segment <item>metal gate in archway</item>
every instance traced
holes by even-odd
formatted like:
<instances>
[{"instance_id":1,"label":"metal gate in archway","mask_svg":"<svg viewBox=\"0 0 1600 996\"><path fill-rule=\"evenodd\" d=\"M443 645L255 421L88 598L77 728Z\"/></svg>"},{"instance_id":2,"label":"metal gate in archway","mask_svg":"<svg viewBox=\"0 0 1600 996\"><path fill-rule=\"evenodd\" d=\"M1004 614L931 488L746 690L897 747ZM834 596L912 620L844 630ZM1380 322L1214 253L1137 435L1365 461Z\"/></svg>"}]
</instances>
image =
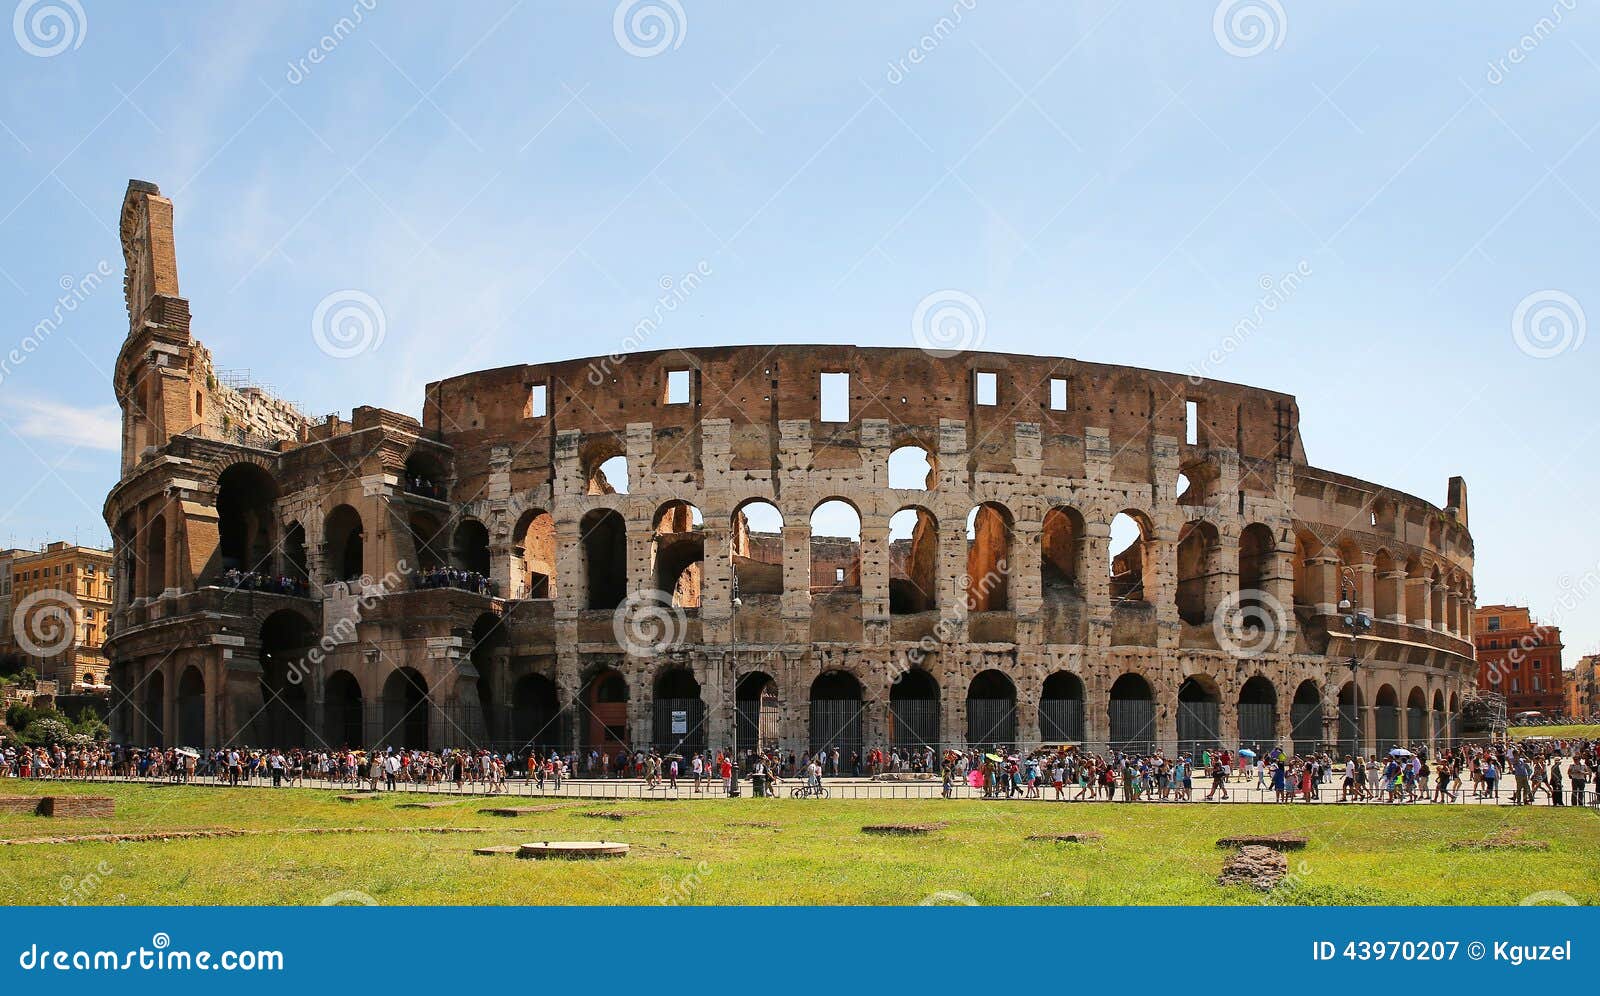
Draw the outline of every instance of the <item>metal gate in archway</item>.
<instances>
[{"instance_id":1,"label":"metal gate in archway","mask_svg":"<svg viewBox=\"0 0 1600 996\"><path fill-rule=\"evenodd\" d=\"M1015 702L1010 699L991 699L969 698L966 703L967 709L967 745L971 748L991 749L996 748L1009 748L1017 746L1016 737L1017 724Z\"/></svg>"},{"instance_id":2,"label":"metal gate in archway","mask_svg":"<svg viewBox=\"0 0 1600 996\"><path fill-rule=\"evenodd\" d=\"M1428 734L1428 726L1427 713L1425 709L1407 707L1407 727L1406 740L1413 745L1419 745L1426 741Z\"/></svg>"},{"instance_id":3,"label":"metal gate in archway","mask_svg":"<svg viewBox=\"0 0 1600 996\"><path fill-rule=\"evenodd\" d=\"M889 703L890 744L893 748L922 750L930 747L937 751L939 747L940 702L936 699L902 699Z\"/></svg>"},{"instance_id":4,"label":"metal gate in archway","mask_svg":"<svg viewBox=\"0 0 1600 996\"><path fill-rule=\"evenodd\" d=\"M1084 738L1084 705L1082 699L1041 699L1040 704L1040 728L1041 740L1046 743L1082 742Z\"/></svg>"},{"instance_id":5,"label":"metal gate in archway","mask_svg":"<svg viewBox=\"0 0 1600 996\"><path fill-rule=\"evenodd\" d=\"M1276 742L1276 705L1272 703L1254 703L1246 702L1238 704L1240 745L1248 747L1269 747Z\"/></svg>"},{"instance_id":6,"label":"metal gate in archway","mask_svg":"<svg viewBox=\"0 0 1600 996\"><path fill-rule=\"evenodd\" d=\"M831 750L836 747L840 750L841 765L848 764L852 751L859 751L862 746L861 724L862 702L858 699L813 699L810 704L810 750L813 755L822 750Z\"/></svg>"},{"instance_id":7,"label":"metal gate in archway","mask_svg":"<svg viewBox=\"0 0 1600 996\"><path fill-rule=\"evenodd\" d=\"M1320 750L1322 738L1322 705L1318 702L1297 702L1291 706L1291 727L1295 753L1302 756L1309 756Z\"/></svg>"},{"instance_id":8,"label":"metal gate in archway","mask_svg":"<svg viewBox=\"0 0 1600 996\"><path fill-rule=\"evenodd\" d=\"M1385 754L1398 745L1399 708L1395 706L1380 706L1376 707L1376 747L1380 754Z\"/></svg>"},{"instance_id":9,"label":"metal gate in archway","mask_svg":"<svg viewBox=\"0 0 1600 996\"><path fill-rule=\"evenodd\" d=\"M1112 699L1109 704L1110 734L1110 748L1135 753L1148 752L1154 750L1155 730L1155 718L1154 701L1147 699Z\"/></svg>"},{"instance_id":10,"label":"metal gate in archway","mask_svg":"<svg viewBox=\"0 0 1600 996\"><path fill-rule=\"evenodd\" d=\"M1197 756L1201 749L1219 749L1221 744L1220 705L1215 701L1179 701L1177 716L1178 752Z\"/></svg>"},{"instance_id":11,"label":"metal gate in archway","mask_svg":"<svg viewBox=\"0 0 1600 996\"><path fill-rule=\"evenodd\" d=\"M663 753L679 753L686 759L706 751L705 705L700 698L669 698L656 700L653 704L653 728L652 747Z\"/></svg>"}]
</instances>

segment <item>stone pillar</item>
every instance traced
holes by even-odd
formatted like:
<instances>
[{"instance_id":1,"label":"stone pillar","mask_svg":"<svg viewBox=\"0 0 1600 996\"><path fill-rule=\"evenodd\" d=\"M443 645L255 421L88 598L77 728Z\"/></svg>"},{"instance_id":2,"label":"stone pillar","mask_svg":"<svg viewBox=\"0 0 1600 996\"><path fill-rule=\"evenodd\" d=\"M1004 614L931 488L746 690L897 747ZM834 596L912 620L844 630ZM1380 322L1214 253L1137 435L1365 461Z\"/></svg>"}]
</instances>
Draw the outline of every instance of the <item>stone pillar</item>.
<instances>
[{"instance_id":1,"label":"stone pillar","mask_svg":"<svg viewBox=\"0 0 1600 996\"><path fill-rule=\"evenodd\" d=\"M1432 590L1431 579L1424 577L1407 577L1405 581L1406 603L1405 613L1410 624L1427 628L1432 628L1431 614Z\"/></svg>"},{"instance_id":2,"label":"stone pillar","mask_svg":"<svg viewBox=\"0 0 1600 996\"><path fill-rule=\"evenodd\" d=\"M1019 521L1014 524L1007 556L1007 579L1009 588L1011 607L1019 619L1037 617L1042 607L1041 550L1043 525L1042 521Z\"/></svg>"},{"instance_id":3,"label":"stone pillar","mask_svg":"<svg viewBox=\"0 0 1600 996\"><path fill-rule=\"evenodd\" d=\"M889 593L890 561L887 522L874 521L870 524L864 521L861 528L861 592L863 621L869 643L886 642L889 611Z\"/></svg>"},{"instance_id":4,"label":"stone pillar","mask_svg":"<svg viewBox=\"0 0 1600 996\"><path fill-rule=\"evenodd\" d=\"M1225 537L1220 539L1207 558L1204 586L1204 602L1208 619L1214 619L1216 611L1226 598L1239 589L1239 550L1237 537Z\"/></svg>"},{"instance_id":5,"label":"stone pillar","mask_svg":"<svg viewBox=\"0 0 1600 996\"><path fill-rule=\"evenodd\" d=\"M702 582L700 616L707 629L711 629L713 623L724 623L732 617L732 574L728 516L706 517L702 530L704 554L702 561Z\"/></svg>"},{"instance_id":6,"label":"stone pillar","mask_svg":"<svg viewBox=\"0 0 1600 996\"><path fill-rule=\"evenodd\" d=\"M1085 522L1081 561L1079 569L1079 584L1085 600L1084 611L1088 619L1087 645L1102 650L1110 647L1111 621L1109 562L1110 528L1108 523Z\"/></svg>"},{"instance_id":7,"label":"stone pillar","mask_svg":"<svg viewBox=\"0 0 1600 996\"><path fill-rule=\"evenodd\" d=\"M1157 620L1157 646L1165 649L1176 648L1179 644L1181 625L1176 603L1177 579L1177 535L1165 529L1157 529L1154 536L1145 542L1154 544L1153 553L1145 558L1143 585L1146 599L1154 606ZM1154 567L1152 577L1151 563Z\"/></svg>"},{"instance_id":8,"label":"stone pillar","mask_svg":"<svg viewBox=\"0 0 1600 996\"><path fill-rule=\"evenodd\" d=\"M627 516L625 520L628 577L625 590L630 594L656 588L654 573L655 539L651 521L648 517Z\"/></svg>"},{"instance_id":9,"label":"stone pillar","mask_svg":"<svg viewBox=\"0 0 1600 996\"><path fill-rule=\"evenodd\" d=\"M787 619L804 620L810 618L811 553L810 549L811 531L809 518L802 518L796 523L790 524L793 517L786 514L782 531L783 555L783 577L782 614Z\"/></svg>"},{"instance_id":10,"label":"stone pillar","mask_svg":"<svg viewBox=\"0 0 1600 996\"><path fill-rule=\"evenodd\" d=\"M1350 565L1355 577L1355 590L1352 609L1366 613L1369 617L1375 615L1374 566L1368 563Z\"/></svg>"},{"instance_id":11,"label":"stone pillar","mask_svg":"<svg viewBox=\"0 0 1600 996\"><path fill-rule=\"evenodd\" d=\"M1311 596L1317 613L1327 615L1336 613L1339 599L1339 570L1341 562L1337 556L1321 555L1307 558L1306 565L1311 581Z\"/></svg>"},{"instance_id":12,"label":"stone pillar","mask_svg":"<svg viewBox=\"0 0 1600 996\"><path fill-rule=\"evenodd\" d=\"M1383 593L1390 604L1394 607L1394 611L1383 616L1383 620L1402 624L1406 622L1406 608L1407 604L1406 587L1406 576L1403 570L1378 573L1375 578L1376 590ZM1380 600L1375 597L1375 603Z\"/></svg>"}]
</instances>

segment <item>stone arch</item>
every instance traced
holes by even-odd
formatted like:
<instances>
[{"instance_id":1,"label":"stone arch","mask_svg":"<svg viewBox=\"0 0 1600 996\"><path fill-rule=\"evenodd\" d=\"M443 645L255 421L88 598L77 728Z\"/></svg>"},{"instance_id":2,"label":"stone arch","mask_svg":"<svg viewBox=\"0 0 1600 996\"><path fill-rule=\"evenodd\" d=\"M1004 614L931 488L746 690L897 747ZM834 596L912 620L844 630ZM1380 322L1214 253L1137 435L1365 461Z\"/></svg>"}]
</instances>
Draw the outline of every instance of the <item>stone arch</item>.
<instances>
[{"instance_id":1,"label":"stone arch","mask_svg":"<svg viewBox=\"0 0 1600 996\"><path fill-rule=\"evenodd\" d=\"M1215 459L1208 457L1196 457L1180 465L1175 497L1177 504L1187 506L1206 506L1216 502L1220 482L1220 467Z\"/></svg>"},{"instance_id":2,"label":"stone arch","mask_svg":"<svg viewBox=\"0 0 1600 996\"><path fill-rule=\"evenodd\" d=\"M1374 697L1376 748L1380 755L1386 755L1388 751L1398 746L1400 737L1399 722L1400 712L1398 694L1392 685L1385 683L1379 687Z\"/></svg>"},{"instance_id":3,"label":"stone arch","mask_svg":"<svg viewBox=\"0 0 1600 996\"><path fill-rule=\"evenodd\" d=\"M363 745L366 737L364 696L358 680L347 670L340 669L328 676L324 683L324 739L327 745L335 749L344 747L355 748Z\"/></svg>"},{"instance_id":4,"label":"stone arch","mask_svg":"<svg viewBox=\"0 0 1600 996\"><path fill-rule=\"evenodd\" d=\"M407 508L406 513L406 528L411 538L417 572L428 572L444 567L448 560L445 530L441 517L435 511L424 508Z\"/></svg>"},{"instance_id":5,"label":"stone arch","mask_svg":"<svg viewBox=\"0 0 1600 996\"><path fill-rule=\"evenodd\" d=\"M385 682L382 695L384 733L381 744L402 749L425 749L429 747L429 729L433 705L429 695L429 684L420 672L411 667L400 667L391 671Z\"/></svg>"},{"instance_id":6,"label":"stone arch","mask_svg":"<svg viewBox=\"0 0 1600 996\"><path fill-rule=\"evenodd\" d=\"M809 689L810 707L809 750L812 755L824 750L840 749L842 767L848 763L852 753L862 750L862 717L864 710L863 687L859 679L847 670L837 669L823 672L814 679Z\"/></svg>"},{"instance_id":7,"label":"stone arch","mask_svg":"<svg viewBox=\"0 0 1600 996\"><path fill-rule=\"evenodd\" d=\"M1309 756L1317 752L1322 740L1323 703L1321 690L1316 681L1307 678L1299 683L1291 703L1291 735L1294 753L1303 756Z\"/></svg>"},{"instance_id":8,"label":"stone arch","mask_svg":"<svg viewBox=\"0 0 1600 996\"><path fill-rule=\"evenodd\" d=\"M1014 531L1013 515L1006 506L996 501L985 501L973 507L968 513L966 527L967 549L967 583L965 595L969 612L1004 611L1010 608L1009 591L1009 572Z\"/></svg>"},{"instance_id":9,"label":"stone arch","mask_svg":"<svg viewBox=\"0 0 1600 996\"><path fill-rule=\"evenodd\" d=\"M190 665L181 671L177 691L177 707L178 745L196 748L207 748L206 720L206 682L200 667Z\"/></svg>"},{"instance_id":10,"label":"stone arch","mask_svg":"<svg viewBox=\"0 0 1600 996\"><path fill-rule=\"evenodd\" d=\"M1152 685L1144 676L1136 672L1129 671L1121 674L1112 684L1108 693L1109 746L1112 750L1140 754L1153 750L1156 740L1155 697Z\"/></svg>"},{"instance_id":11,"label":"stone arch","mask_svg":"<svg viewBox=\"0 0 1600 996\"><path fill-rule=\"evenodd\" d=\"M740 502L731 514L729 535L733 596L737 599L782 595L784 588L784 518L777 506L765 498L755 497Z\"/></svg>"},{"instance_id":12,"label":"stone arch","mask_svg":"<svg viewBox=\"0 0 1600 996\"><path fill-rule=\"evenodd\" d=\"M1431 735L1427 698L1424 689L1418 685L1409 690L1406 703L1406 723L1405 738L1408 744L1413 746L1425 744Z\"/></svg>"},{"instance_id":13,"label":"stone arch","mask_svg":"<svg viewBox=\"0 0 1600 996\"><path fill-rule=\"evenodd\" d=\"M937 459L930 450L917 443L904 443L893 449L889 455L887 466L887 478L889 489L934 491L937 486Z\"/></svg>"},{"instance_id":14,"label":"stone arch","mask_svg":"<svg viewBox=\"0 0 1600 996\"><path fill-rule=\"evenodd\" d=\"M890 554L889 597L891 615L932 611L938 607L939 545L939 522L932 511L920 505L908 505L898 510L890 517L888 537Z\"/></svg>"},{"instance_id":15,"label":"stone arch","mask_svg":"<svg viewBox=\"0 0 1600 996\"><path fill-rule=\"evenodd\" d=\"M513 529L513 577L522 583L521 597L532 599L554 599L558 593L557 568L557 540L554 520L550 513L540 508L531 508L522 513Z\"/></svg>"},{"instance_id":16,"label":"stone arch","mask_svg":"<svg viewBox=\"0 0 1600 996\"><path fill-rule=\"evenodd\" d=\"M274 506L279 496L278 484L270 471L255 462L243 461L229 465L217 478L217 495L216 502L218 538L217 554L205 573L214 579L228 569L273 575L277 550Z\"/></svg>"},{"instance_id":17,"label":"stone arch","mask_svg":"<svg viewBox=\"0 0 1600 996\"><path fill-rule=\"evenodd\" d=\"M1363 711L1364 703L1359 686L1354 680L1349 680L1340 688L1338 700L1338 714L1337 749L1339 754L1347 758L1361 758L1364 753L1364 734Z\"/></svg>"},{"instance_id":18,"label":"stone arch","mask_svg":"<svg viewBox=\"0 0 1600 996\"><path fill-rule=\"evenodd\" d=\"M974 676L968 686L966 702L967 722L966 738L968 747L984 750L1013 749L1018 746L1016 709L1017 693L1015 683L1001 670L987 669Z\"/></svg>"},{"instance_id":19,"label":"stone arch","mask_svg":"<svg viewBox=\"0 0 1600 996\"><path fill-rule=\"evenodd\" d=\"M585 478L585 493L590 495L625 494L630 490L629 469L624 442L614 433L599 433L584 437L581 453L581 461Z\"/></svg>"},{"instance_id":20,"label":"stone arch","mask_svg":"<svg viewBox=\"0 0 1600 996\"><path fill-rule=\"evenodd\" d=\"M402 473L402 487L405 492L438 501L446 500L448 493L449 470L442 458L418 447L407 454Z\"/></svg>"},{"instance_id":21,"label":"stone arch","mask_svg":"<svg viewBox=\"0 0 1600 996\"><path fill-rule=\"evenodd\" d=\"M904 750L924 750L931 747L937 751L940 745L940 732L941 692L936 677L921 667L911 667L900 674L889 690L889 707L888 718L890 747Z\"/></svg>"},{"instance_id":22,"label":"stone arch","mask_svg":"<svg viewBox=\"0 0 1600 996\"><path fill-rule=\"evenodd\" d=\"M687 501L675 499L662 504L654 515L651 554L655 588L671 595L671 604L683 608L698 608L701 604L705 550L703 520L700 511Z\"/></svg>"},{"instance_id":23,"label":"stone arch","mask_svg":"<svg viewBox=\"0 0 1600 996\"><path fill-rule=\"evenodd\" d=\"M166 556L167 534L167 526L164 514L157 514L148 523L145 530L145 554L143 567L145 577L144 596L151 598L159 597L167 587L167 560Z\"/></svg>"},{"instance_id":24,"label":"stone arch","mask_svg":"<svg viewBox=\"0 0 1600 996\"><path fill-rule=\"evenodd\" d=\"M364 572L364 533L361 515L349 504L340 504L325 515L323 532L326 554L324 562L324 571L328 581L350 581L361 577Z\"/></svg>"},{"instance_id":25,"label":"stone arch","mask_svg":"<svg viewBox=\"0 0 1600 996\"><path fill-rule=\"evenodd\" d=\"M581 745L586 753L597 749L607 756L615 755L619 750L631 747L632 742L628 711L631 691L622 672L609 664L602 663L592 666L580 692L580 701L584 704L580 714L584 717Z\"/></svg>"},{"instance_id":26,"label":"stone arch","mask_svg":"<svg viewBox=\"0 0 1600 996\"><path fill-rule=\"evenodd\" d=\"M1241 686L1237 703L1240 746L1251 747L1259 751L1277 743L1277 725L1278 691L1272 680L1262 675L1258 674L1251 677Z\"/></svg>"},{"instance_id":27,"label":"stone arch","mask_svg":"<svg viewBox=\"0 0 1600 996\"><path fill-rule=\"evenodd\" d=\"M736 709L736 726L735 733L738 751L742 751L748 747L775 747L778 742L782 709L779 683L769 674L763 671L751 671L739 675L735 686Z\"/></svg>"},{"instance_id":28,"label":"stone arch","mask_svg":"<svg viewBox=\"0 0 1600 996\"><path fill-rule=\"evenodd\" d=\"M627 529L622 516L617 510L608 508L595 508L586 513L580 522L580 540L586 588L586 609L610 611L620 606L626 597L628 576Z\"/></svg>"},{"instance_id":29,"label":"stone arch","mask_svg":"<svg viewBox=\"0 0 1600 996\"><path fill-rule=\"evenodd\" d=\"M1150 602L1146 582L1157 577L1159 569L1154 526L1148 514L1135 509L1125 509L1112 516L1113 539L1108 545L1110 552L1109 569L1111 598L1113 602ZM1119 547L1119 541L1125 544Z\"/></svg>"},{"instance_id":30,"label":"stone arch","mask_svg":"<svg viewBox=\"0 0 1600 996\"><path fill-rule=\"evenodd\" d=\"M1221 562L1221 540L1216 525L1201 520L1185 522L1180 531L1177 549L1177 582L1175 599L1181 621L1199 627L1210 622L1225 593L1222 581L1227 577Z\"/></svg>"},{"instance_id":31,"label":"stone arch","mask_svg":"<svg viewBox=\"0 0 1600 996\"><path fill-rule=\"evenodd\" d=\"M1081 677L1071 671L1059 670L1050 674L1043 682L1039 702L1040 739L1044 743L1081 743L1084 739L1086 689Z\"/></svg>"},{"instance_id":32,"label":"stone arch","mask_svg":"<svg viewBox=\"0 0 1600 996\"><path fill-rule=\"evenodd\" d=\"M819 501L813 508L810 516L811 531L809 551L810 565L810 585L813 595L830 591L860 592L861 584L861 513L855 502L842 497L832 496Z\"/></svg>"},{"instance_id":33,"label":"stone arch","mask_svg":"<svg viewBox=\"0 0 1600 996\"><path fill-rule=\"evenodd\" d=\"M531 751L544 754L562 747L561 712L559 689L553 680L543 674L529 673L519 678L512 687L511 702L510 731L516 754L525 754Z\"/></svg>"},{"instance_id":34,"label":"stone arch","mask_svg":"<svg viewBox=\"0 0 1600 996\"><path fill-rule=\"evenodd\" d=\"M451 561L456 568L477 574L485 578L491 574L490 541L488 529L481 521L473 518L458 519L452 538L451 547Z\"/></svg>"},{"instance_id":35,"label":"stone arch","mask_svg":"<svg viewBox=\"0 0 1600 996\"><path fill-rule=\"evenodd\" d=\"M283 748L307 746L309 730L306 685L309 669L308 654L318 641L318 626L303 613L285 608L266 617L259 629L262 709L254 724L257 743Z\"/></svg>"},{"instance_id":36,"label":"stone arch","mask_svg":"<svg viewBox=\"0 0 1600 996\"><path fill-rule=\"evenodd\" d=\"M1222 746L1221 687L1212 675L1201 673L1186 677L1177 690L1177 735L1179 752L1198 757L1201 750L1217 750Z\"/></svg>"},{"instance_id":37,"label":"stone arch","mask_svg":"<svg viewBox=\"0 0 1600 996\"><path fill-rule=\"evenodd\" d=\"M656 750L666 753L679 753L686 759L707 750L706 710L701 687L691 668L681 664L671 664L662 668L656 677L652 689L653 727L653 744ZM687 770L687 765L680 765L680 770Z\"/></svg>"}]
</instances>

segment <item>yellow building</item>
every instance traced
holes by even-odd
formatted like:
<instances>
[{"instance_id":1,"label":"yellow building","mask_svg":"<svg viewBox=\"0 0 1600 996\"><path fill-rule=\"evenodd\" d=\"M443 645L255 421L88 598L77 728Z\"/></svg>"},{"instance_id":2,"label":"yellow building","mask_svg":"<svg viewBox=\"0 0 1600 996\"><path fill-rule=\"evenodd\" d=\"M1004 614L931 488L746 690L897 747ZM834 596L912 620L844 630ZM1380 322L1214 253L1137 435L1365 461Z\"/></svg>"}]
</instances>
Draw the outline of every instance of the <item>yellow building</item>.
<instances>
[{"instance_id":1,"label":"yellow building","mask_svg":"<svg viewBox=\"0 0 1600 996\"><path fill-rule=\"evenodd\" d=\"M1580 659L1573 672L1568 675L1566 684L1568 696L1567 716L1579 719L1586 719L1600 713L1600 687L1596 687L1600 677L1597 673L1597 665L1600 661L1600 655L1586 655Z\"/></svg>"},{"instance_id":2,"label":"yellow building","mask_svg":"<svg viewBox=\"0 0 1600 996\"><path fill-rule=\"evenodd\" d=\"M51 543L39 552L9 551L10 567L0 592L10 585L5 626L0 633L0 654L20 656L28 661L40 678L57 681L63 691L94 691L105 687L108 664L102 650L114 598L111 551L62 542Z\"/></svg>"}]
</instances>

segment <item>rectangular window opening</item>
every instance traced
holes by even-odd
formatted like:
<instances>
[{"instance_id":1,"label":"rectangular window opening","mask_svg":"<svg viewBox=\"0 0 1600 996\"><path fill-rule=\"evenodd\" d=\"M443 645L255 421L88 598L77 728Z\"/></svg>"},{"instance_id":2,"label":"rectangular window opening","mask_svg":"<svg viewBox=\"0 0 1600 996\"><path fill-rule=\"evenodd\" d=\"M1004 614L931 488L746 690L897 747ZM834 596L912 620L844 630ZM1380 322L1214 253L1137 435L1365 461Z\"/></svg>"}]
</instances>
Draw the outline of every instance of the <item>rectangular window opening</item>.
<instances>
[{"instance_id":1,"label":"rectangular window opening","mask_svg":"<svg viewBox=\"0 0 1600 996\"><path fill-rule=\"evenodd\" d=\"M536 384L530 387L527 410L525 417L545 417L547 413L547 392L546 385Z\"/></svg>"},{"instance_id":2,"label":"rectangular window opening","mask_svg":"<svg viewBox=\"0 0 1600 996\"><path fill-rule=\"evenodd\" d=\"M670 405L689 404L691 391L690 370L669 370L667 374L667 388L666 403Z\"/></svg>"},{"instance_id":3,"label":"rectangular window opening","mask_svg":"<svg viewBox=\"0 0 1600 996\"><path fill-rule=\"evenodd\" d=\"M845 579L845 573L843 568L835 568L834 575L835 584L842 584Z\"/></svg>"},{"instance_id":4,"label":"rectangular window opening","mask_svg":"<svg viewBox=\"0 0 1600 996\"><path fill-rule=\"evenodd\" d=\"M1190 445L1199 445L1199 404L1195 401L1186 401L1186 442Z\"/></svg>"},{"instance_id":5,"label":"rectangular window opening","mask_svg":"<svg viewBox=\"0 0 1600 996\"><path fill-rule=\"evenodd\" d=\"M975 383L976 403L981 406L995 406L997 402L997 373L978 370L975 374Z\"/></svg>"},{"instance_id":6,"label":"rectangular window opening","mask_svg":"<svg viewBox=\"0 0 1600 996\"><path fill-rule=\"evenodd\" d=\"M1068 400L1067 381L1062 378L1052 378L1049 382L1049 409L1055 411L1066 411L1068 406Z\"/></svg>"},{"instance_id":7,"label":"rectangular window opening","mask_svg":"<svg viewBox=\"0 0 1600 996\"><path fill-rule=\"evenodd\" d=\"M850 418L850 375L846 373L822 373L820 377L820 420L824 422L847 422Z\"/></svg>"}]
</instances>

